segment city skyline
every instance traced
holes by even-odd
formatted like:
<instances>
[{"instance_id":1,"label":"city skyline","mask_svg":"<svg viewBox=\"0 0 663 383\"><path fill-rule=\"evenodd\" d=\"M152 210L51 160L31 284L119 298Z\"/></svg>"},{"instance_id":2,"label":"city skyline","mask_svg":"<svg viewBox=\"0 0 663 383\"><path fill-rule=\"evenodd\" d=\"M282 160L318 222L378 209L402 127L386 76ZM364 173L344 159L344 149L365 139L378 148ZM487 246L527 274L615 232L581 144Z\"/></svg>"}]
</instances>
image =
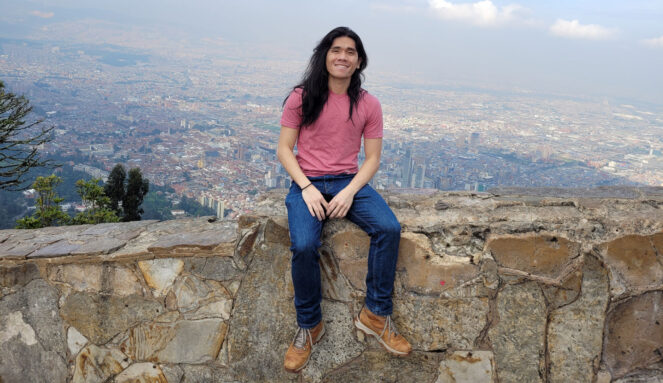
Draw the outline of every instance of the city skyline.
<instances>
[{"instance_id":1,"label":"city skyline","mask_svg":"<svg viewBox=\"0 0 663 383\"><path fill-rule=\"evenodd\" d=\"M361 35L369 54L368 80L404 74L412 81L443 86L466 86L497 90L613 98L624 101L633 100L663 106L663 79L658 68L663 67L663 28L659 22L663 17L663 3L655 1L563 1L551 3L536 1L468 1L422 0L353 2L349 1L321 2L255 0L240 2L200 0L184 3L172 1L160 2L149 0L138 3L123 1L109 3L77 0L39 1L0 0L2 10L0 36L48 41L60 36L71 41L100 44L117 44L141 49L166 50L181 54L189 46L200 46L207 54L232 53L247 60L258 57L293 61L292 66L303 65L318 39L336 25L348 25ZM141 39L129 39L130 34L139 34Z\"/></svg>"}]
</instances>

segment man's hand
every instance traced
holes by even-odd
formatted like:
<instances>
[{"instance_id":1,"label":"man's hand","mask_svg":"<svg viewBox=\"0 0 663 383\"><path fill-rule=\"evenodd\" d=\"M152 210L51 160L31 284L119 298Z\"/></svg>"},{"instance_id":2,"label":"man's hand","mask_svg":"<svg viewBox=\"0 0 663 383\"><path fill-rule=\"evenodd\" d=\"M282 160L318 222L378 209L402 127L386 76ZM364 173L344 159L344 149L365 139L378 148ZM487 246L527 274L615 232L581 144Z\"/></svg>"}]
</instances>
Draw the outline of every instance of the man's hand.
<instances>
[{"instance_id":1,"label":"man's hand","mask_svg":"<svg viewBox=\"0 0 663 383\"><path fill-rule=\"evenodd\" d=\"M321 221L326 218L326 212L325 212L328 208L328 204L327 202L319 191L314 185L311 185L302 190L302 197L307 206L309 211L311 215L317 217L318 220Z\"/></svg>"},{"instance_id":2,"label":"man's hand","mask_svg":"<svg viewBox=\"0 0 663 383\"><path fill-rule=\"evenodd\" d=\"M328 214L329 218L341 218L345 217L349 210L352 204L354 199L355 193L351 191L348 187L347 187L342 190L329 202L328 209Z\"/></svg>"}]
</instances>

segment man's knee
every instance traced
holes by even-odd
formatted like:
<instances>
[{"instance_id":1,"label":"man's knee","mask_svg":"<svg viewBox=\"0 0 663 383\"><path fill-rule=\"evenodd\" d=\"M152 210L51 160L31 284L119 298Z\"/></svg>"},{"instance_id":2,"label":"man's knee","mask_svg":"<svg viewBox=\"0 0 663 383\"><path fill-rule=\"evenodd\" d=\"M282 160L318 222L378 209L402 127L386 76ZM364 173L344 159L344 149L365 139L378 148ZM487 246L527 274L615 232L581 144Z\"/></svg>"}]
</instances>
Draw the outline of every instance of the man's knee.
<instances>
[{"instance_id":1,"label":"man's knee","mask_svg":"<svg viewBox=\"0 0 663 383\"><path fill-rule=\"evenodd\" d=\"M378 230L379 233L384 235L396 237L400 237L401 230L401 226L399 222L395 219L391 220L388 220L379 225Z\"/></svg>"},{"instance_id":2,"label":"man's knee","mask_svg":"<svg viewBox=\"0 0 663 383\"><path fill-rule=\"evenodd\" d=\"M320 243L319 239L313 238L300 238L293 240L292 239L290 248L294 256L301 254L317 253L317 249L320 247Z\"/></svg>"}]
</instances>

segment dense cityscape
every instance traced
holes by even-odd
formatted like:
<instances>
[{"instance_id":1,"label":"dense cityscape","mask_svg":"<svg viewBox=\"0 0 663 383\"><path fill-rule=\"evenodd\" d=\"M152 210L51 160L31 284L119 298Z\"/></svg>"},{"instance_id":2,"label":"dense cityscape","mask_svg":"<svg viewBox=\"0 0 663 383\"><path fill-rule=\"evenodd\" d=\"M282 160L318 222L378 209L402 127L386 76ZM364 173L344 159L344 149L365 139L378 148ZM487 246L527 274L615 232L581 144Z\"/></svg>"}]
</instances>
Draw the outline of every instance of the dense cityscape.
<instances>
[{"instance_id":1,"label":"dense cityscape","mask_svg":"<svg viewBox=\"0 0 663 383\"><path fill-rule=\"evenodd\" d=\"M43 154L86 159L73 165L94 177L104 177L116 163L140 168L153 185L172 187L171 199L187 196L215 209L220 217L234 218L251 210L255 197L267 189L288 187L289 178L275 157L282 103L306 64L303 60L286 60L266 57L235 46L209 55L203 48L170 46L169 52L106 44L51 42L0 38L0 80L4 81L9 91L26 96L34 107L34 116L46 118L45 124L55 125L54 139L42 148ZM659 105L638 105L616 100L461 87L442 84L423 84L403 74L369 73L365 88L380 99L384 112L385 130L381 168L371 183L378 189L426 189L482 191L499 186L527 186L590 187L604 185L663 185L663 108Z\"/></svg>"}]
</instances>

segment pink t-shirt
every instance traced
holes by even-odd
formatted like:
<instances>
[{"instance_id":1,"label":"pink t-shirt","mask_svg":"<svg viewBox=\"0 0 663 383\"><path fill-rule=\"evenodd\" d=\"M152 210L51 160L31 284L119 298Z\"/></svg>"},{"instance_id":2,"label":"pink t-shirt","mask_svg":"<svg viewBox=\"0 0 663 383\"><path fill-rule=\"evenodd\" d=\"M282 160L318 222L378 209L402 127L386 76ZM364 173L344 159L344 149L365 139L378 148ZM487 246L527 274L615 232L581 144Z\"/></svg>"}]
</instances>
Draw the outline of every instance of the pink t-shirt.
<instances>
[{"instance_id":1,"label":"pink t-shirt","mask_svg":"<svg viewBox=\"0 0 663 383\"><path fill-rule=\"evenodd\" d=\"M360 149L362 136L369 139L383 137L383 120L381 106L377 98L364 91L353 113L352 120L348 119L350 98L345 94L341 96L330 91L328 99L320 115L314 124L300 128L302 95L302 89L294 89L286 102L281 120L281 125L288 128L299 129L296 158L304 174L311 177L347 173L356 174L358 170L357 157Z\"/></svg>"}]
</instances>

